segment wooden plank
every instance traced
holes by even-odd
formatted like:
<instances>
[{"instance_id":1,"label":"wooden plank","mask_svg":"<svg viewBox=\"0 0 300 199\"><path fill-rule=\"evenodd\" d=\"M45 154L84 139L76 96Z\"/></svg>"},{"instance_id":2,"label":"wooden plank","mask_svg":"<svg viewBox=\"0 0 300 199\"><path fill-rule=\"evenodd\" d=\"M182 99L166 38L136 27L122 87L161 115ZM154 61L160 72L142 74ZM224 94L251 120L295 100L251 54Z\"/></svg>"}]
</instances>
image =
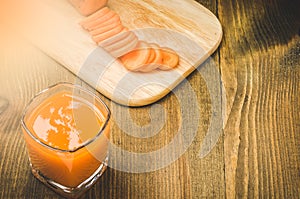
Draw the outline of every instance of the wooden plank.
<instances>
[{"instance_id":1,"label":"wooden plank","mask_svg":"<svg viewBox=\"0 0 300 199\"><path fill-rule=\"evenodd\" d=\"M124 1L110 0L108 6L113 10L120 15L123 25L133 30L140 40L154 43L174 49L181 57L179 65L176 69L169 71L155 71L147 74L127 71L120 62L102 49L96 46L86 31L81 28L78 23L83 17L77 13L73 7L66 1L45 1L36 3L35 10L29 13L35 18L39 18L40 20L31 20L28 24L29 28L25 28L28 36L32 41L36 45L53 58L94 87L103 94L109 98L121 104L133 106L139 106L152 103L160 99L168 93L175 87L217 49L222 37L222 29L216 17L208 10L199 4L192 0L184 1L160 1L156 0L140 1Z\"/></svg>"},{"instance_id":2,"label":"wooden plank","mask_svg":"<svg viewBox=\"0 0 300 199\"><path fill-rule=\"evenodd\" d=\"M299 38L298 34L299 22L297 6L297 2L277 1L268 2L232 1L219 1L219 17L224 29L224 40L220 49L220 58L222 78L226 89L228 121L224 131L225 135L224 144L226 192L227 198L299 198L299 191L299 141L299 101L295 100L300 87L299 80Z\"/></svg>"}]
</instances>

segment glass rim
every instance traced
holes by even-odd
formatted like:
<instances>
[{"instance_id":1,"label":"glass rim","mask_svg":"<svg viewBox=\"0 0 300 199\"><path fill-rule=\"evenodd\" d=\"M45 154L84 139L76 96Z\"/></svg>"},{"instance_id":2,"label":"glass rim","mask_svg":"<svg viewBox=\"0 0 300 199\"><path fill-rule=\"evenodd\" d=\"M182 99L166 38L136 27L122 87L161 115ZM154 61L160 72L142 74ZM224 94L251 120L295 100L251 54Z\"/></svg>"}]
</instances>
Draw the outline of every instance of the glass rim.
<instances>
[{"instance_id":1,"label":"glass rim","mask_svg":"<svg viewBox=\"0 0 300 199\"><path fill-rule=\"evenodd\" d=\"M34 96L26 105L21 117L21 124L24 129L28 135L38 143L47 148L58 152L62 152L64 153L68 152L72 153L77 151L87 146L93 142L102 134L104 130L107 126L109 121L111 118L111 112L110 110L104 101L92 92L89 90L77 84L75 84L68 82L59 82L57 83L52 85L42 90L36 94ZM64 85L70 87L74 87L79 89L95 97L104 107L107 112L107 115L104 123L99 131L96 135L82 143L77 147L74 149L62 149L54 147L51 146L41 141L38 137L34 136L28 128L24 120L30 106L36 98L40 96L45 93L51 89L55 88L57 86L61 86L59 85Z\"/></svg>"}]
</instances>

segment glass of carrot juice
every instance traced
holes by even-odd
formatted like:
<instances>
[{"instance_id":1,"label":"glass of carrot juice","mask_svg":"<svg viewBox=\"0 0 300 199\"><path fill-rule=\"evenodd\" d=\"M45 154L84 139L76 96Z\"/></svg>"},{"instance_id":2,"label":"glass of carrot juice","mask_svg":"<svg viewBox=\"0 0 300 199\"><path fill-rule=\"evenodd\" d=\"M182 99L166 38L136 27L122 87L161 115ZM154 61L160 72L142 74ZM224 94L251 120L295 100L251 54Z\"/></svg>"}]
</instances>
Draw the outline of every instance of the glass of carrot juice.
<instances>
[{"instance_id":1,"label":"glass of carrot juice","mask_svg":"<svg viewBox=\"0 0 300 199\"><path fill-rule=\"evenodd\" d=\"M78 85L67 83L58 83L44 90L35 96L30 102L25 109L21 120L21 124L28 152L31 169L34 176L55 191L69 198L77 198L89 188L97 181L106 169L108 158L108 147L110 132L110 111L106 104L94 93Z\"/></svg>"}]
</instances>

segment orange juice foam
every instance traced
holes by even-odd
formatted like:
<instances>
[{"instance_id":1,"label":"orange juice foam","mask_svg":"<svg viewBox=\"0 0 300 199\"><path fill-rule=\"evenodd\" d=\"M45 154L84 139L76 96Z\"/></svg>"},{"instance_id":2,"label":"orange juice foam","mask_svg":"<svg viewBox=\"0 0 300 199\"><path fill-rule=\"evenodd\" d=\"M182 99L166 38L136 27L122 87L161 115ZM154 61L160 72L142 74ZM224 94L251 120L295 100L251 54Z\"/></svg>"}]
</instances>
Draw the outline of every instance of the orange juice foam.
<instances>
[{"instance_id":1,"label":"orange juice foam","mask_svg":"<svg viewBox=\"0 0 300 199\"><path fill-rule=\"evenodd\" d=\"M72 93L62 92L54 95L46 99L37 107L33 111L25 122L28 129L31 133L38 141L34 140L31 136L24 132L32 167L46 177L58 183L67 187L75 187L77 186L95 173L106 157L109 134L109 126L106 127L104 133L97 136L101 130L106 119L104 115L101 113L100 108L78 97L73 97ZM89 144L85 144L95 137L97 138ZM44 143L39 144L38 142Z\"/></svg>"}]
</instances>

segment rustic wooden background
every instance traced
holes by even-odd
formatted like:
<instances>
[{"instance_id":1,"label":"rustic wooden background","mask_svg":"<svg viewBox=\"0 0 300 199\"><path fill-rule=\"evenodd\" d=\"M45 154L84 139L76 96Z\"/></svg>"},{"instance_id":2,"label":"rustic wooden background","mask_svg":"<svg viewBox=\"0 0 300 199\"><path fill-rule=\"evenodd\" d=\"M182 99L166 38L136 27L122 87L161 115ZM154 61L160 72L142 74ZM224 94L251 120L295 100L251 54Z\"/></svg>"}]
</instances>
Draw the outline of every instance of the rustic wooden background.
<instances>
[{"instance_id":1,"label":"rustic wooden background","mask_svg":"<svg viewBox=\"0 0 300 199\"><path fill-rule=\"evenodd\" d=\"M197 97L201 118L197 135L188 150L176 161L166 167L152 172L136 174L124 172L109 168L95 186L84 195L85 198L225 198L299 198L300 194L300 39L299 1L294 0L238 1L218 1L198 0L218 17L223 27L224 35L221 45L208 62L204 63L202 67L212 67L217 64L226 92L225 125L216 145L205 158L199 158L199 150L209 127L211 108L210 96L203 77L197 71L188 77L188 82L179 85L174 92L184 95L188 85L192 85ZM37 49L20 41L0 28L0 194L0 198L60 198L56 194L44 186L31 175L25 146L20 127L20 119L22 110L35 93L48 86L61 81L79 81L76 77L56 62ZM171 93L157 103L166 111L166 123L158 134L146 140L135 138L124 133L117 124L113 125L112 141L127 150L136 152L156 150L170 142L179 128L180 105L175 95ZM131 113L124 116L124 120L132 120L138 125L142 126L151 123L148 111L160 111L158 106L153 107L129 108L115 104L102 97L115 111L115 117L123 117L124 113ZM189 104L181 104L182 109ZM127 129L132 128L128 123Z\"/></svg>"}]
</instances>

